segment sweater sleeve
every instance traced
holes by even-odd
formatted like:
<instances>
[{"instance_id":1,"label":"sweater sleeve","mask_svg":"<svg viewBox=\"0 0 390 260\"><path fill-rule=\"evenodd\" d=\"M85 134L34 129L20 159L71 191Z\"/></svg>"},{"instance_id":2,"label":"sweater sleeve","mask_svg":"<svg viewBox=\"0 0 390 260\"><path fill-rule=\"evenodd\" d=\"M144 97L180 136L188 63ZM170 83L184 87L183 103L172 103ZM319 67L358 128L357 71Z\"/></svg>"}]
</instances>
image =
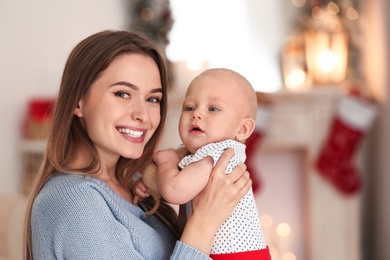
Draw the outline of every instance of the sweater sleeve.
<instances>
[{"instance_id":1,"label":"sweater sleeve","mask_svg":"<svg viewBox=\"0 0 390 260\"><path fill-rule=\"evenodd\" d=\"M202 252L186 244L179 241L177 241L174 252L173 253L171 257L171 260L191 259L204 260L210 260L211 258Z\"/></svg>"}]
</instances>

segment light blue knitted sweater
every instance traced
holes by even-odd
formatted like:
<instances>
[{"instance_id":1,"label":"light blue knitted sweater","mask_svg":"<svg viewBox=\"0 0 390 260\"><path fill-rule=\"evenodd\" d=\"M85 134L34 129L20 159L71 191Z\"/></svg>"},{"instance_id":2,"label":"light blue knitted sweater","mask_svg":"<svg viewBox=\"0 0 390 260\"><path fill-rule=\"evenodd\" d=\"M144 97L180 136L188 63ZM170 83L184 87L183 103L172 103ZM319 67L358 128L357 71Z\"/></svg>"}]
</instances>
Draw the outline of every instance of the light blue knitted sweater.
<instances>
[{"instance_id":1,"label":"light blue knitted sweater","mask_svg":"<svg viewBox=\"0 0 390 260\"><path fill-rule=\"evenodd\" d=\"M140 208L128 202L114 192L110 187L100 180L86 176L73 174L61 174L52 178L47 182L39 193L34 203L31 216L33 255L34 259L111 259L119 260L126 259L210 259L208 256L190 246L175 240L172 234L164 224L156 216L146 216Z\"/></svg>"}]
</instances>

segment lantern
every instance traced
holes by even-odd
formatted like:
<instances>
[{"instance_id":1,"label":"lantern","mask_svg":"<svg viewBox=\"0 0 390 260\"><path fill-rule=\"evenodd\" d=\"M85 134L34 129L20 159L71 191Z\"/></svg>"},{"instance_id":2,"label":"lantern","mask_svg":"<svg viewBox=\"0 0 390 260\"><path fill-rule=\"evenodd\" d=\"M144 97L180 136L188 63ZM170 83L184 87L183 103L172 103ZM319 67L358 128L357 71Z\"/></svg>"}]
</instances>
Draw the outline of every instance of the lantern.
<instances>
[{"instance_id":1,"label":"lantern","mask_svg":"<svg viewBox=\"0 0 390 260\"><path fill-rule=\"evenodd\" d=\"M335 83L340 83L344 81L346 77L348 53L348 41L346 31L341 30L334 32L323 29L318 29L316 30L310 29L305 32L305 44L306 60L308 71L312 77L313 82L318 84Z\"/></svg>"}]
</instances>

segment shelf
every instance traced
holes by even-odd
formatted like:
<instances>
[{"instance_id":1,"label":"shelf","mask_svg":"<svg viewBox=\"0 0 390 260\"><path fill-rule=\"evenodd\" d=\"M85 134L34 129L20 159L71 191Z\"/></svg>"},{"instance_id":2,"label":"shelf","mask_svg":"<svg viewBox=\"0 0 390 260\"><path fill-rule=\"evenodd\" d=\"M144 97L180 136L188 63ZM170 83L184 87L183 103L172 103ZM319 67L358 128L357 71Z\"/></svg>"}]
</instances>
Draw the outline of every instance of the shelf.
<instances>
[{"instance_id":1,"label":"shelf","mask_svg":"<svg viewBox=\"0 0 390 260\"><path fill-rule=\"evenodd\" d=\"M21 141L21 151L25 153L43 153L45 149L46 145L46 140L42 139L32 140L29 140L25 139Z\"/></svg>"}]
</instances>

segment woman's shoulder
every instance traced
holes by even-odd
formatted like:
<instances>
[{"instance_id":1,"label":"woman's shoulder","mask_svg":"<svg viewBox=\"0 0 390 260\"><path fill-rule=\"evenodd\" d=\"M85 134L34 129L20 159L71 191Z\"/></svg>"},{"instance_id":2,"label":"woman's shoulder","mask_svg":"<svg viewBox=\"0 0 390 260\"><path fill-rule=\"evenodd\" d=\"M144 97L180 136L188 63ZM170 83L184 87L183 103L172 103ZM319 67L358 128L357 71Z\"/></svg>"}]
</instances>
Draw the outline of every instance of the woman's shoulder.
<instances>
[{"instance_id":1,"label":"woman's shoulder","mask_svg":"<svg viewBox=\"0 0 390 260\"><path fill-rule=\"evenodd\" d=\"M96 190L99 191L107 191L108 189L104 183L95 178L85 175L77 174L59 173L48 180L44 185L38 195L38 197L44 197L48 196L51 197L58 194L63 196L54 196L54 198L60 198L64 196L75 196L81 195L93 192Z\"/></svg>"},{"instance_id":2,"label":"woman's shoulder","mask_svg":"<svg viewBox=\"0 0 390 260\"><path fill-rule=\"evenodd\" d=\"M92 180L86 176L71 174L59 174L49 179L44 185L38 194L35 200L33 209L48 210L57 208L58 211L71 205L80 204L83 200L87 203L86 198L91 199L99 197L94 196L90 196L95 192L92 188Z\"/></svg>"},{"instance_id":3,"label":"woman's shoulder","mask_svg":"<svg viewBox=\"0 0 390 260\"><path fill-rule=\"evenodd\" d=\"M47 189L49 190L58 187L70 189L76 188L91 187L97 188L105 190L107 189L107 185L103 182L98 179L85 174L58 173L58 174L49 179L45 185L44 185L43 189Z\"/></svg>"},{"instance_id":4,"label":"woman's shoulder","mask_svg":"<svg viewBox=\"0 0 390 260\"><path fill-rule=\"evenodd\" d=\"M53 177L47 181L38 194L34 202L33 209L36 213L49 212L61 212L64 214L70 214L70 212L83 212L90 211L92 212L98 208L106 207L113 204L124 203L119 196L115 193L103 182L95 178L85 175L61 173Z\"/></svg>"}]
</instances>

